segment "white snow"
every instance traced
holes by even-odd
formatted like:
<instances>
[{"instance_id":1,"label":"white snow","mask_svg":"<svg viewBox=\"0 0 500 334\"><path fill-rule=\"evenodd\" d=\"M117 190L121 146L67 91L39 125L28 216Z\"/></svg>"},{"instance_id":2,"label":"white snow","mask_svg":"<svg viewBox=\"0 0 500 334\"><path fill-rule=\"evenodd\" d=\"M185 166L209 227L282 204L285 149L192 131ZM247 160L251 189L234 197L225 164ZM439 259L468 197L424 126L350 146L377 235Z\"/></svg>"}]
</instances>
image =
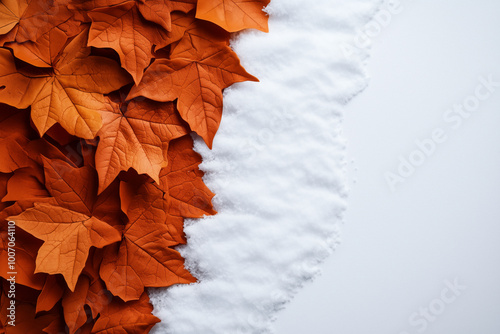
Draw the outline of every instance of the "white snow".
<instances>
[{"instance_id":1,"label":"white snow","mask_svg":"<svg viewBox=\"0 0 500 334\"><path fill-rule=\"evenodd\" d=\"M200 281L196 284L150 290L156 314L162 321L152 332L178 334L221 334L266 333L271 331L270 325L276 314L293 296L300 287L318 273L320 263L330 254L338 239L338 231L346 205L345 144L341 134L343 105L364 88L367 82L363 63L367 56L367 49L358 50L352 57L345 57L339 44L352 44L357 33L370 19L380 4L378 0L273 0L267 10L270 14L270 34L252 31L240 34L232 44L247 70L260 79L261 83L243 83L226 90L223 120L211 152L198 140L195 147L205 159L201 167L206 173L205 183L216 193L214 202L218 215L188 222L185 230L188 238L188 245L180 249L189 268Z\"/></svg>"},{"instance_id":2,"label":"white snow","mask_svg":"<svg viewBox=\"0 0 500 334\"><path fill-rule=\"evenodd\" d=\"M447 122L443 117L454 105L470 101L482 77L492 75L495 82L500 82L500 45L499 40L500 2L487 0L417 0L401 0L404 10L375 38L367 68L371 78L369 86L345 107L344 134L347 139L348 174L358 182L351 185L342 236L342 243L334 254L321 266L323 274L299 293L291 304L280 314L276 323L277 334L311 333L320 334L496 334L500 333L500 130L500 91L499 87L457 126L455 122ZM388 171L396 172L400 155L407 158L417 147L414 141L429 138L435 128L442 128L448 136L423 163L392 192L383 175ZM452 292L444 293L448 300L443 307L441 292L455 279L466 288L454 300Z\"/></svg>"}]
</instances>

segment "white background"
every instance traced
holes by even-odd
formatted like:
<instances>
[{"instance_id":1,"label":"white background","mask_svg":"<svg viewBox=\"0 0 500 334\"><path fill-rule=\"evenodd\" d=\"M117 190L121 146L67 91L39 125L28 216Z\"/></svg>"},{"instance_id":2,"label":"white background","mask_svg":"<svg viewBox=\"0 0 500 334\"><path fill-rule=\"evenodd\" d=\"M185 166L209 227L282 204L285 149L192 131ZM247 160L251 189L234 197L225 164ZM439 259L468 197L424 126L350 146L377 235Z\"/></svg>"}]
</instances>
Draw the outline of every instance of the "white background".
<instances>
[{"instance_id":1,"label":"white background","mask_svg":"<svg viewBox=\"0 0 500 334\"><path fill-rule=\"evenodd\" d=\"M390 334L425 332L431 334L500 334L500 88L456 129L442 119L446 110L473 94L479 77L491 75L500 83L500 3L492 0L472 1L415 0L402 2L403 9L373 42L372 56L369 60L368 71L372 79L368 88L348 105L344 125L344 133L348 140L348 154L350 194L343 232L343 243L323 266L323 274L304 288L278 317L275 327L278 334L310 333L321 334ZM435 152L392 193L383 174L397 171L400 156L407 157L417 148L415 141L430 137L435 128L442 128L447 136L447 142L438 145ZM456 279L467 289L424 329L408 322L411 315L439 299L446 281Z\"/></svg>"}]
</instances>

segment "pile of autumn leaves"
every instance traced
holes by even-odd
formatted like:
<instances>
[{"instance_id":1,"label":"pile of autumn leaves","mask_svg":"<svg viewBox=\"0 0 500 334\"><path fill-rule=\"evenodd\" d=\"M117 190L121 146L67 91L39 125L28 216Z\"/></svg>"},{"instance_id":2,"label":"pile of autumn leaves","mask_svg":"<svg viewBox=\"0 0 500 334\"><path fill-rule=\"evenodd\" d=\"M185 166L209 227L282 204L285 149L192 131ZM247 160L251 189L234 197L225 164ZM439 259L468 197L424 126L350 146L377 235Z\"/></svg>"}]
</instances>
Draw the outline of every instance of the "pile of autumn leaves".
<instances>
[{"instance_id":1,"label":"pile of autumn leaves","mask_svg":"<svg viewBox=\"0 0 500 334\"><path fill-rule=\"evenodd\" d=\"M262 10L269 0L1 0L0 7L0 219L0 278L2 286L0 320L0 333L109 333L147 333L158 320L153 314L145 288L194 282L195 278L184 268L184 259L172 247L187 242L183 233L183 219L215 214L211 202L213 195L203 182L199 155L194 152L190 133L194 131L211 147L222 114L222 90L236 82L255 79L242 68L236 55L228 46L229 33L249 28L267 31L267 18ZM7 260L9 237L7 220L15 220L16 327L6 326L10 272Z\"/></svg>"}]
</instances>

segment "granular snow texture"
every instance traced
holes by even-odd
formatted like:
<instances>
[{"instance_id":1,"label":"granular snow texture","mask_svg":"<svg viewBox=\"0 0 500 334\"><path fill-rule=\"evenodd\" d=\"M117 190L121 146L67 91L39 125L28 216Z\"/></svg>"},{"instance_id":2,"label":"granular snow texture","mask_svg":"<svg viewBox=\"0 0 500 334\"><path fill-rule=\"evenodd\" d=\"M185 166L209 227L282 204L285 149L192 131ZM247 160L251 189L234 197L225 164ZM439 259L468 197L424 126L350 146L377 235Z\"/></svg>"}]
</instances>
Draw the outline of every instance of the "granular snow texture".
<instances>
[{"instance_id":1,"label":"granular snow texture","mask_svg":"<svg viewBox=\"0 0 500 334\"><path fill-rule=\"evenodd\" d=\"M339 45L352 43L359 29L370 20L380 4L380 0L273 0L266 10L270 13L270 34L250 31L239 34L231 43L247 70L260 79L260 83L240 83L226 90L224 97L224 116L211 151L198 138L194 148L203 155L202 169L206 172L205 182L216 194L214 202L218 215L204 219L188 221L185 229L189 244L180 248L188 267L199 280L197 284L150 290L156 314L163 321L154 328L153 333L190 334L232 334L272 332L271 323L277 312L289 301L300 287L318 273L320 264L331 252L338 240L339 229L346 205L347 185L345 173L345 144L342 135L342 121L343 105L366 86L368 80L363 67L368 53L362 50L349 58L343 54Z\"/></svg>"}]
</instances>

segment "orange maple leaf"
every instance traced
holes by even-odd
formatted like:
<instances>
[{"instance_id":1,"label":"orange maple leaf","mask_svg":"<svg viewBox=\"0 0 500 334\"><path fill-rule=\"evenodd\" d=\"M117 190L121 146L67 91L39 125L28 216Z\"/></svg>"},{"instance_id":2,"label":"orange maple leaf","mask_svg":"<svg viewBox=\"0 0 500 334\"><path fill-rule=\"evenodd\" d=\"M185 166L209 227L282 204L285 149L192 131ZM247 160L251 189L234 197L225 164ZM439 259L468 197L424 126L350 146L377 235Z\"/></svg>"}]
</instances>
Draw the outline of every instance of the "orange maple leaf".
<instances>
[{"instance_id":1,"label":"orange maple leaf","mask_svg":"<svg viewBox=\"0 0 500 334\"><path fill-rule=\"evenodd\" d=\"M171 59L158 59L147 69L140 84L132 88L128 98L143 96L158 101L171 101L178 99L177 106L182 117L190 126L190 128L203 138L206 144L211 148L215 134L219 126L222 114L222 90L234 83L249 80L258 82L258 79L247 73L240 64L238 57L225 43L213 43L196 34L192 33L184 36L171 53Z\"/></svg>"},{"instance_id":2,"label":"orange maple leaf","mask_svg":"<svg viewBox=\"0 0 500 334\"><path fill-rule=\"evenodd\" d=\"M226 30L230 32L234 32L250 28L258 29L264 32L268 32L268 18L263 9L269 4L270 0L198 0L196 14L196 18L213 22Z\"/></svg>"},{"instance_id":3,"label":"orange maple leaf","mask_svg":"<svg viewBox=\"0 0 500 334\"><path fill-rule=\"evenodd\" d=\"M163 193L152 184L147 183L142 185L126 210L129 221L124 228L122 244L109 246L105 249L100 271L100 276L106 283L109 290L115 295L119 296L123 301L137 300L142 294L145 287L165 287L175 284L195 282L195 280L184 267L184 260L178 252L170 247L179 243L166 224L167 203L163 198Z\"/></svg>"},{"instance_id":4,"label":"orange maple leaf","mask_svg":"<svg viewBox=\"0 0 500 334\"><path fill-rule=\"evenodd\" d=\"M7 186L7 194L0 200L5 201L24 201L39 202L49 198L50 195L45 188L38 175L39 171L29 167L27 168L23 168L17 169L9 180Z\"/></svg>"},{"instance_id":5,"label":"orange maple leaf","mask_svg":"<svg viewBox=\"0 0 500 334\"><path fill-rule=\"evenodd\" d=\"M4 86L4 90L0 90L0 101L19 108L25 108L31 105L31 117L41 136L57 122L70 133L79 137L89 139L93 139L102 124L98 110L105 106L101 95L118 89L129 82L128 76L122 72L118 64L110 59L90 55L90 48L85 47L86 35L85 30L71 41L53 62L53 71L36 72L28 73L28 71L18 72L23 69L17 68L11 53L5 49L0 49L0 85Z\"/></svg>"},{"instance_id":6,"label":"orange maple leaf","mask_svg":"<svg viewBox=\"0 0 500 334\"><path fill-rule=\"evenodd\" d=\"M186 126L175 110L173 103L161 103L144 99L140 101L135 101L115 103L111 101L106 110L101 110L103 126L98 135L100 139L96 153L96 168L99 175L99 193L103 191L115 178L120 171L126 171L131 167L140 174L147 174L154 180L159 182L159 175L161 167L165 165L168 142L187 133Z\"/></svg>"},{"instance_id":7,"label":"orange maple leaf","mask_svg":"<svg viewBox=\"0 0 500 334\"><path fill-rule=\"evenodd\" d=\"M62 207L91 216L115 226L120 224L120 202L118 190L118 183L114 183L97 197L97 178L96 171L91 166L85 166L77 168L64 161L57 159L49 159L42 157L44 169L46 188L57 204Z\"/></svg>"},{"instance_id":8,"label":"orange maple leaf","mask_svg":"<svg viewBox=\"0 0 500 334\"><path fill-rule=\"evenodd\" d=\"M50 204L42 203L37 203L34 208L27 209L18 216L9 217L9 220L14 220L19 227L44 242L39 251L36 260L36 272L44 272L50 274L63 274L69 288L73 291L76 285L79 276L84 266L91 246L99 248L121 240L120 233L108 224L94 217L90 217L84 214Z\"/></svg>"},{"instance_id":9,"label":"orange maple leaf","mask_svg":"<svg viewBox=\"0 0 500 334\"><path fill-rule=\"evenodd\" d=\"M161 27L146 21L140 17L137 7L134 1L130 1L116 6L94 10L88 13L92 21L89 36L88 45L100 48L112 48L120 55L121 66L129 72L137 84L142 78L144 70L149 64L152 58L152 49L153 45L162 45L163 40L167 38L167 33Z\"/></svg>"}]
</instances>

